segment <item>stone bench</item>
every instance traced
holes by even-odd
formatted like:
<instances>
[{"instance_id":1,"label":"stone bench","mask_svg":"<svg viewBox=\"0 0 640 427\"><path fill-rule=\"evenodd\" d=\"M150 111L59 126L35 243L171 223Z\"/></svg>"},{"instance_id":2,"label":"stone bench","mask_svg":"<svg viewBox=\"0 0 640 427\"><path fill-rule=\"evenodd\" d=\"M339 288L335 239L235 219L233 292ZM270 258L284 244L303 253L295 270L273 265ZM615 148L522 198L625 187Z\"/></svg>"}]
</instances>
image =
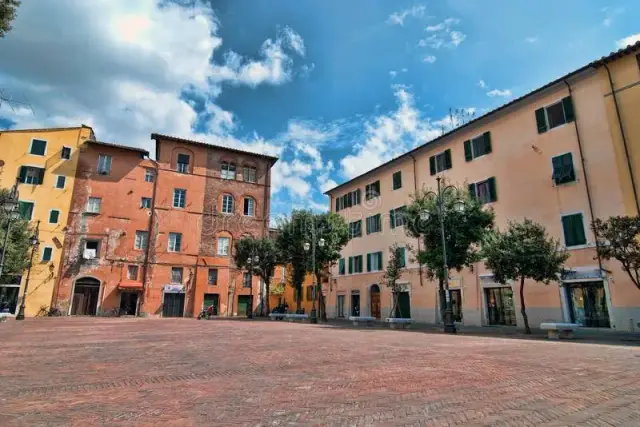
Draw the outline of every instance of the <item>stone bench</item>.
<instances>
[{"instance_id":1,"label":"stone bench","mask_svg":"<svg viewBox=\"0 0 640 427\"><path fill-rule=\"evenodd\" d=\"M548 331L548 338L556 340L563 338L569 339L573 337L573 332L581 327L581 324L567 323L540 323L540 329Z\"/></svg>"},{"instance_id":2,"label":"stone bench","mask_svg":"<svg viewBox=\"0 0 640 427\"><path fill-rule=\"evenodd\" d=\"M271 320L281 320L285 318L286 317L286 313L271 313L270 312L269 317Z\"/></svg>"},{"instance_id":3,"label":"stone bench","mask_svg":"<svg viewBox=\"0 0 640 427\"><path fill-rule=\"evenodd\" d=\"M377 320L376 319L375 317L365 316L351 316L350 315L349 320L353 322L354 325L357 325L361 323L366 323L364 324L370 325Z\"/></svg>"},{"instance_id":4,"label":"stone bench","mask_svg":"<svg viewBox=\"0 0 640 427\"><path fill-rule=\"evenodd\" d=\"M287 313L284 318L289 321L304 321L309 319L309 315L307 314L303 314Z\"/></svg>"},{"instance_id":5,"label":"stone bench","mask_svg":"<svg viewBox=\"0 0 640 427\"><path fill-rule=\"evenodd\" d=\"M402 329L409 328L413 321L411 318L386 318L385 321L389 325L391 329Z\"/></svg>"}]
</instances>

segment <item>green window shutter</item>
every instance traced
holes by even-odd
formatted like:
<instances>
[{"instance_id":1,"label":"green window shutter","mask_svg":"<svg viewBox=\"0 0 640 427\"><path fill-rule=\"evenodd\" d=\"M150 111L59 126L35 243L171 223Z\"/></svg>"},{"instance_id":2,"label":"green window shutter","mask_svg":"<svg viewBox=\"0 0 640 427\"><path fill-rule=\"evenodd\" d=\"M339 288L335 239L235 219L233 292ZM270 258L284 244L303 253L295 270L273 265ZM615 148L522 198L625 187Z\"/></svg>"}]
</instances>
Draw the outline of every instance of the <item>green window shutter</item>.
<instances>
[{"instance_id":1,"label":"green window shutter","mask_svg":"<svg viewBox=\"0 0 640 427\"><path fill-rule=\"evenodd\" d=\"M27 220L31 220L33 212L33 203L29 202L24 202L20 201L19 204L19 212L23 219Z\"/></svg>"},{"instance_id":2,"label":"green window shutter","mask_svg":"<svg viewBox=\"0 0 640 427\"><path fill-rule=\"evenodd\" d=\"M472 199L475 199L476 197L476 184L474 183L470 184L469 183L468 188L469 194Z\"/></svg>"},{"instance_id":3,"label":"green window shutter","mask_svg":"<svg viewBox=\"0 0 640 427\"><path fill-rule=\"evenodd\" d=\"M575 115L571 96L567 96L569 97L566 97L562 100L563 106L566 122L571 122L575 120Z\"/></svg>"},{"instance_id":4,"label":"green window shutter","mask_svg":"<svg viewBox=\"0 0 640 427\"><path fill-rule=\"evenodd\" d=\"M372 254L370 253L368 254L367 255L367 272L370 272L372 269Z\"/></svg>"},{"instance_id":5,"label":"green window shutter","mask_svg":"<svg viewBox=\"0 0 640 427\"><path fill-rule=\"evenodd\" d=\"M393 174L393 188L394 190L398 189L402 187L402 176L400 171Z\"/></svg>"},{"instance_id":6,"label":"green window shutter","mask_svg":"<svg viewBox=\"0 0 640 427\"><path fill-rule=\"evenodd\" d=\"M53 210L50 213L49 219L49 223L56 224L58 223L59 217L59 211Z\"/></svg>"},{"instance_id":7,"label":"green window shutter","mask_svg":"<svg viewBox=\"0 0 640 427\"><path fill-rule=\"evenodd\" d=\"M445 169L449 169L452 168L452 164L451 151L450 149L446 149L444 153L445 160L444 161L445 165Z\"/></svg>"},{"instance_id":8,"label":"green window shutter","mask_svg":"<svg viewBox=\"0 0 640 427\"><path fill-rule=\"evenodd\" d=\"M567 247L581 245L586 243L586 237L585 235L582 214L576 214L572 215L569 215L562 217L563 232L565 240L565 244Z\"/></svg>"},{"instance_id":9,"label":"green window shutter","mask_svg":"<svg viewBox=\"0 0 640 427\"><path fill-rule=\"evenodd\" d=\"M573 222L575 232L576 240L576 244L580 245L582 244L586 244L586 239L583 221L582 214L575 214Z\"/></svg>"},{"instance_id":10,"label":"green window shutter","mask_svg":"<svg viewBox=\"0 0 640 427\"><path fill-rule=\"evenodd\" d=\"M367 234L370 234L371 232L371 217L367 217L366 220L366 230Z\"/></svg>"},{"instance_id":11,"label":"green window shutter","mask_svg":"<svg viewBox=\"0 0 640 427\"><path fill-rule=\"evenodd\" d=\"M466 140L465 142L464 140L464 151L465 159L467 162L472 160L473 158L472 152L471 141L470 140Z\"/></svg>"},{"instance_id":12,"label":"green window shutter","mask_svg":"<svg viewBox=\"0 0 640 427\"><path fill-rule=\"evenodd\" d=\"M382 231L382 225L381 216L382 215L378 214L375 216L376 226L376 231Z\"/></svg>"},{"instance_id":13,"label":"green window shutter","mask_svg":"<svg viewBox=\"0 0 640 427\"><path fill-rule=\"evenodd\" d=\"M396 213L395 209L391 209L389 212L390 218L390 226L392 229L395 228L396 217Z\"/></svg>"},{"instance_id":14,"label":"green window shutter","mask_svg":"<svg viewBox=\"0 0 640 427\"><path fill-rule=\"evenodd\" d=\"M545 132L549 129L547 129L546 118L544 108L541 108L537 110L536 109L535 114L538 132L540 134Z\"/></svg>"},{"instance_id":15,"label":"green window shutter","mask_svg":"<svg viewBox=\"0 0 640 427\"><path fill-rule=\"evenodd\" d=\"M490 194L490 201L493 202L497 201L496 181L495 178L496 177L492 177L488 179L489 190Z\"/></svg>"},{"instance_id":16,"label":"green window shutter","mask_svg":"<svg viewBox=\"0 0 640 427\"><path fill-rule=\"evenodd\" d=\"M348 262L348 270L349 274L352 274L353 272L353 257L349 257Z\"/></svg>"},{"instance_id":17,"label":"green window shutter","mask_svg":"<svg viewBox=\"0 0 640 427\"><path fill-rule=\"evenodd\" d=\"M399 248L399 256L401 268L406 266L406 250L403 246L402 248Z\"/></svg>"},{"instance_id":18,"label":"green window shutter","mask_svg":"<svg viewBox=\"0 0 640 427\"><path fill-rule=\"evenodd\" d=\"M26 178L27 167L23 166L21 166L19 170L19 174L18 179L20 183L24 183Z\"/></svg>"},{"instance_id":19,"label":"green window shutter","mask_svg":"<svg viewBox=\"0 0 640 427\"><path fill-rule=\"evenodd\" d=\"M38 171L38 184L42 184L44 180L44 176L45 170L44 168L39 168Z\"/></svg>"},{"instance_id":20,"label":"green window shutter","mask_svg":"<svg viewBox=\"0 0 640 427\"><path fill-rule=\"evenodd\" d=\"M382 252L378 252L377 254L378 262L378 270L382 270L383 269L382 265L383 261L383 254Z\"/></svg>"},{"instance_id":21,"label":"green window shutter","mask_svg":"<svg viewBox=\"0 0 640 427\"><path fill-rule=\"evenodd\" d=\"M562 156L557 156L552 158L553 174L553 178L555 183L558 184L560 179L562 168Z\"/></svg>"},{"instance_id":22,"label":"green window shutter","mask_svg":"<svg viewBox=\"0 0 640 427\"><path fill-rule=\"evenodd\" d=\"M342 258L339 261L339 273L340 275L344 275L345 273L345 260L346 259Z\"/></svg>"},{"instance_id":23,"label":"green window shutter","mask_svg":"<svg viewBox=\"0 0 640 427\"><path fill-rule=\"evenodd\" d=\"M47 247L43 249L42 261L50 261L52 257L52 249L53 248Z\"/></svg>"},{"instance_id":24,"label":"green window shutter","mask_svg":"<svg viewBox=\"0 0 640 427\"><path fill-rule=\"evenodd\" d=\"M335 203L335 210L336 212L340 211L340 205L339 207L340 198L336 198Z\"/></svg>"},{"instance_id":25,"label":"green window shutter","mask_svg":"<svg viewBox=\"0 0 640 427\"><path fill-rule=\"evenodd\" d=\"M430 169L430 175L435 175L436 173L436 163L435 156L431 156L429 159Z\"/></svg>"},{"instance_id":26,"label":"green window shutter","mask_svg":"<svg viewBox=\"0 0 640 427\"><path fill-rule=\"evenodd\" d=\"M489 131L488 131L483 134L484 143L485 147L485 154L488 154L492 152L491 137L491 135Z\"/></svg>"}]
</instances>

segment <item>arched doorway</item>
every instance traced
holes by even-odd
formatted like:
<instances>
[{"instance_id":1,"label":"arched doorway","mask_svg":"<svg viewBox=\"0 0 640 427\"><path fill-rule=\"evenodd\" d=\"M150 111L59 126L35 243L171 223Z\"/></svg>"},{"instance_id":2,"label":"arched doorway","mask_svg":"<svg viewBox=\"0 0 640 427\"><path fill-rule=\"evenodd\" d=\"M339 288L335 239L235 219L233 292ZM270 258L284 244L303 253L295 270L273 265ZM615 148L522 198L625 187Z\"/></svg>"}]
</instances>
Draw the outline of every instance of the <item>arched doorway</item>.
<instances>
[{"instance_id":1,"label":"arched doorway","mask_svg":"<svg viewBox=\"0 0 640 427\"><path fill-rule=\"evenodd\" d=\"M377 319L381 319L380 298L380 289L379 285L375 284L370 287L370 310L371 316Z\"/></svg>"},{"instance_id":2,"label":"arched doorway","mask_svg":"<svg viewBox=\"0 0 640 427\"><path fill-rule=\"evenodd\" d=\"M100 288L100 281L94 278L89 277L85 277L76 280L74 287L74 291L72 300L71 315L96 315L97 308Z\"/></svg>"}]
</instances>

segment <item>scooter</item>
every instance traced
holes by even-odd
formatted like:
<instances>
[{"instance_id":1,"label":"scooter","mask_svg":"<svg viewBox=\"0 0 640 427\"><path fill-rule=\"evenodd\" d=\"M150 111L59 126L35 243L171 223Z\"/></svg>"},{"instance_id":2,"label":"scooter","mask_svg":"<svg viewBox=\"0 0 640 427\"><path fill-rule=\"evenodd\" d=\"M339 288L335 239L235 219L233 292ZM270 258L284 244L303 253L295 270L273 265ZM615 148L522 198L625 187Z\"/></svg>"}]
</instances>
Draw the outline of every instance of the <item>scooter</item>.
<instances>
[{"instance_id":1,"label":"scooter","mask_svg":"<svg viewBox=\"0 0 640 427\"><path fill-rule=\"evenodd\" d=\"M203 319L203 318L207 319L214 314L214 306L212 305L210 306L202 309L197 318L199 320Z\"/></svg>"}]
</instances>

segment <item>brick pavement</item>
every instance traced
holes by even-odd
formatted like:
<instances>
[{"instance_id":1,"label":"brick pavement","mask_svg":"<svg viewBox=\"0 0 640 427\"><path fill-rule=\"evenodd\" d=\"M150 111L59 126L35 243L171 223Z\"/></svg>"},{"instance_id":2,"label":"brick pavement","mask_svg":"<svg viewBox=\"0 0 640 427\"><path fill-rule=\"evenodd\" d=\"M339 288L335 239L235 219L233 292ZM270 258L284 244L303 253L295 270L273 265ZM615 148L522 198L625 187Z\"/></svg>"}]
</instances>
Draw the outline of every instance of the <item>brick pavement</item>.
<instances>
[{"instance_id":1,"label":"brick pavement","mask_svg":"<svg viewBox=\"0 0 640 427\"><path fill-rule=\"evenodd\" d=\"M0 324L0 426L155 426L258 426L310 425L493 426L640 426L640 347L429 334L375 329L364 330L315 325L259 321L199 321L187 319L46 318Z\"/></svg>"}]
</instances>

